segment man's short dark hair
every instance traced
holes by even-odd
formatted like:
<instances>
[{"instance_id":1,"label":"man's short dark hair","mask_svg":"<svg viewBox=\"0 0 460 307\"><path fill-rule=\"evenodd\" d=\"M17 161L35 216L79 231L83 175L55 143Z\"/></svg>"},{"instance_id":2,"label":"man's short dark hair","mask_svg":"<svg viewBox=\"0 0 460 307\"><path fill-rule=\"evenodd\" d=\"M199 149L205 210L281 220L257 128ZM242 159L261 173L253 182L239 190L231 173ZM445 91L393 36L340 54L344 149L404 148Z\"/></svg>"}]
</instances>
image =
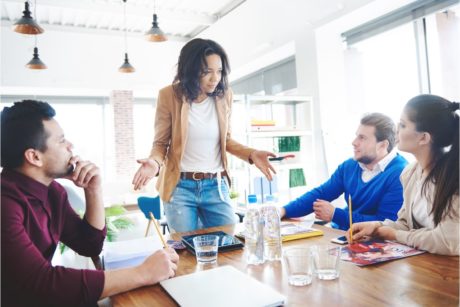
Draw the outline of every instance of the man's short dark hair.
<instances>
[{"instance_id":1,"label":"man's short dark hair","mask_svg":"<svg viewBox=\"0 0 460 307\"><path fill-rule=\"evenodd\" d=\"M378 142L385 141L383 140L388 140L389 145L387 151L391 152L394 147L395 143L396 128L395 124L391 118L381 113L371 113L365 115L361 120L361 125L372 126L375 128L375 136Z\"/></svg>"},{"instance_id":2,"label":"man's short dark hair","mask_svg":"<svg viewBox=\"0 0 460 307\"><path fill-rule=\"evenodd\" d=\"M24 159L24 152L30 148L39 150L43 152L46 150L46 141L48 136L44 128L43 120L49 120L55 116L55 111L48 103L34 100L24 100L20 102L15 102L13 106L4 108L1 113L1 166L7 169L14 169L22 166Z\"/></svg>"}]
</instances>

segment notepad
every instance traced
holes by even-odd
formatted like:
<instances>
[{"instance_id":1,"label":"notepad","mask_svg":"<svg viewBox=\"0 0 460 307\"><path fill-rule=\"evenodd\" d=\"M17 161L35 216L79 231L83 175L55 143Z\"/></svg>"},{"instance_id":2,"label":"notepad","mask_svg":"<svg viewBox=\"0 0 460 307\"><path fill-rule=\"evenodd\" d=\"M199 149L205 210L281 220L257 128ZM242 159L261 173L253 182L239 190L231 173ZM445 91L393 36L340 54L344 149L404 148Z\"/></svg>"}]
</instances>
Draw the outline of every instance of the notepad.
<instances>
[{"instance_id":1,"label":"notepad","mask_svg":"<svg viewBox=\"0 0 460 307\"><path fill-rule=\"evenodd\" d=\"M180 306L195 307L230 307L279 306L285 303L285 297L270 287L261 283L257 280L229 265L177 277L160 282L161 285Z\"/></svg>"},{"instance_id":2,"label":"notepad","mask_svg":"<svg viewBox=\"0 0 460 307\"><path fill-rule=\"evenodd\" d=\"M140 264L144 261L146 257L163 247L161 242L158 236L150 236L148 237L130 240L110 242L105 242L103 250L104 264L104 269L114 269L132 267Z\"/></svg>"}]
</instances>

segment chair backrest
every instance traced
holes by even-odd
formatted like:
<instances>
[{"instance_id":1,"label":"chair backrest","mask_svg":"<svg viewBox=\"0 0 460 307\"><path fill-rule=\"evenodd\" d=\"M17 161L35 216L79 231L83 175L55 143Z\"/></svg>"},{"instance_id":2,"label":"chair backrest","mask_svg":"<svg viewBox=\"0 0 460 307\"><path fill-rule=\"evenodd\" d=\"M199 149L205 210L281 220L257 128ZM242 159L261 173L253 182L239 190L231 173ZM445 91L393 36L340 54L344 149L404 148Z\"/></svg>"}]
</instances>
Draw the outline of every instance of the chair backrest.
<instances>
[{"instance_id":1,"label":"chair backrest","mask_svg":"<svg viewBox=\"0 0 460 307\"><path fill-rule=\"evenodd\" d=\"M146 218L150 220L150 214L148 213L152 212L155 218L155 219L160 220L161 218L161 207L160 198L159 196L155 197L146 197L145 196L137 198L138 205L141 211L142 211Z\"/></svg>"}]
</instances>

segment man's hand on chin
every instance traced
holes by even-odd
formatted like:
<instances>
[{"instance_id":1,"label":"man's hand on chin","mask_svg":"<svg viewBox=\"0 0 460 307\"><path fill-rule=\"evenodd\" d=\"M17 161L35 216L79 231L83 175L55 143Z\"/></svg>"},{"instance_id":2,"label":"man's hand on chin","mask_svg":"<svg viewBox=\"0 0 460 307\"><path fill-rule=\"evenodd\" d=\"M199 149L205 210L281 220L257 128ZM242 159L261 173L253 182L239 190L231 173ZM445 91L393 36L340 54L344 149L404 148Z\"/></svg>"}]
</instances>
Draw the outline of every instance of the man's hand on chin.
<instances>
[{"instance_id":1,"label":"man's hand on chin","mask_svg":"<svg viewBox=\"0 0 460 307\"><path fill-rule=\"evenodd\" d=\"M74 182L75 185L82 188L86 190L91 190L96 191L100 189L101 185L101 181L100 170L93 162L81 160L79 156L75 156L70 159L69 164L70 165L69 169L73 167L73 170L66 178Z\"/></svg>"}]
</instances>

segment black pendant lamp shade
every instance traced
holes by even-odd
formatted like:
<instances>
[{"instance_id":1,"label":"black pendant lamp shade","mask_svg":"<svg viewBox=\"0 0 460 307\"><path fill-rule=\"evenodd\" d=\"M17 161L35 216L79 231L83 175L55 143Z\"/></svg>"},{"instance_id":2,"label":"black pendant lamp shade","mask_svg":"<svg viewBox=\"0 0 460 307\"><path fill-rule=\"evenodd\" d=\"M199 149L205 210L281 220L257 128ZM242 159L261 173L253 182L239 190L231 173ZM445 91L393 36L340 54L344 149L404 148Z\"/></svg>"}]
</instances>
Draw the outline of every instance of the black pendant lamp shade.
<instances>
[{"instance_id":1,"label":"black pendant lamp shade","mask_svg":"<svg viewBox=\"0 0 460 307\"><path fill-rule=\"evenodd\" d=\"M121 66L120 65L119 72L126 73L130 73L135 72L135 68L129 63L128 55L129 54L125 53L125 58L124 62Z\"/></svg>"},{"instance_id":2,"label":"black pendant lamp shade","mask_svg":"<svg viewBox=\"0 0 460 307\"><path fill-rule=\"evenodd\" d=\"M39 70L43 69L47 69L47 66L40 60L37 47L35 47L34 50L34 52L32 60L27 63L26 66L27 68L32 69Z\"/></svg>"},{"instance_id":3,"label":"black pendant lamp shade","mask_svg":"<svg viewBox=\"0 0 460 307\"><path fill-rule=\"evenodd\" d=\"M14 22L13 30L18 33L33 35L35 35L43 33L44 31L35 21L32 17L29 8L29 3L25 1L25 10L23 11L23 15L15 24Z\"/></svg>"},{"instance_id":4,"label":"black pendant lamp shade","mask_svg":"<svg viewBox=\"0 0 460 307\"><path fill-rule=\"evenodd\" d=\"M152 28L148 31L145 34L146 39L153 42L162 42L167 40L167 38L161 29L159 28L158 23L158 19L156 13L153 14L153 19Z\"/></svg>"}]
</instances>

